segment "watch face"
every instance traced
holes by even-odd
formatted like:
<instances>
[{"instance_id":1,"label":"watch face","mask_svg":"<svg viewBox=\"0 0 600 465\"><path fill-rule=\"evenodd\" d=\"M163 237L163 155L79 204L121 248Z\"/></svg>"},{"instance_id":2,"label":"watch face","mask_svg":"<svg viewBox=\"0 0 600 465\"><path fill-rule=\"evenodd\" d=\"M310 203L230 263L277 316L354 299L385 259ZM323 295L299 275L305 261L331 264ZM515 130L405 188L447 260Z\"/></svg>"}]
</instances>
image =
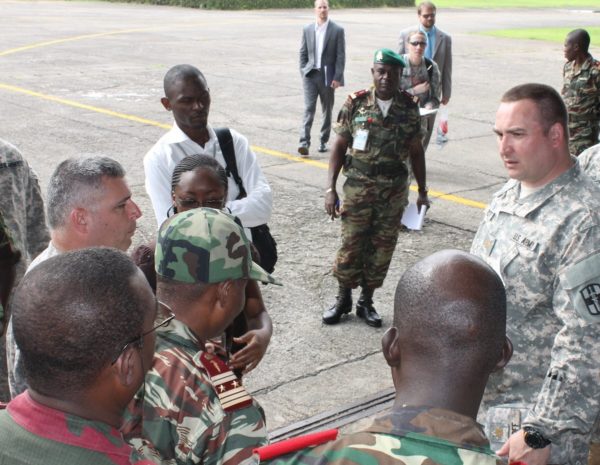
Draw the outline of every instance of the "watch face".
<instances>
[{"instance_id":1,"label":"watch face","mask_svg":"<svg viewBox=\"0 0 600 465\"><path fill-rule=\"evenodd\" d=\"M524 440L527 445L533 449L540 449L545 447L551 443L546 439L537 431L530 429L531 430L526 430L524 436Z\"/></svg>"}]
</instances>

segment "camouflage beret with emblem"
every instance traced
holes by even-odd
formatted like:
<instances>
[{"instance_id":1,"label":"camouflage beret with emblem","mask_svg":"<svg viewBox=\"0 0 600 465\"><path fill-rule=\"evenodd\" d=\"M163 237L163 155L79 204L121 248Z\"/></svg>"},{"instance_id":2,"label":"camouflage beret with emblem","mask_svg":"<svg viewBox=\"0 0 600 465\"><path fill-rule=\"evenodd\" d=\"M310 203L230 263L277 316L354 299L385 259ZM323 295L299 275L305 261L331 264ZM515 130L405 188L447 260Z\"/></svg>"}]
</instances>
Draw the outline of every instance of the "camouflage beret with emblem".
<instances>
[{"instance_id":1,"label":"camouflage beret with emblem","mask_svg":"<svg viewBox=\"0 0 600 465\"><path fill-rule=\"evenodd\" d=\"M188 283L217 283L232 279L248 278L266 283L281 284L252 260L250 245L243 228L237 224L232 216L219 210L208 208L198 208L175 215L163 223L158 234L155 256L155 267L157 274L177 282Z\"/></svg>"},{"instance_id":2,"label":"camouflage beret with emblem","mask_svg":"<svg viewBox=\"0 0 600 465\"><path fill-rule=\"evenodd\" d=\"M386 64L400 66L405 67L406 65L405 61L399 54L388 48L382 48L375 51L373 64Z\"/></svg>"}]
</instances>

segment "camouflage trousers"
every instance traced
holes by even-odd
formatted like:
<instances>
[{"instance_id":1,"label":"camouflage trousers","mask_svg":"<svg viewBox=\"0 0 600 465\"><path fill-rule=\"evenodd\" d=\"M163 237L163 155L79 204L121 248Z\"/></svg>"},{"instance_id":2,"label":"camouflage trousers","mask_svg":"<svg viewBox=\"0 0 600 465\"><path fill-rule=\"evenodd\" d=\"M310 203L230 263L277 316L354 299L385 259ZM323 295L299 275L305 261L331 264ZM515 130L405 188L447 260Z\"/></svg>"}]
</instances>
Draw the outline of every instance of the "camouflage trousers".
<instances>
[{"instance_id":1,"label":"camouflage trousers","mask_svg":"<svg viewBox=\"0 0 600 465\"><path fill-rule=\"evenodd\" d=\"M387 177L384 182L378 182L377 178L365 180L347 178L343 188L344 201L341 213L341 228L342 244L338 251L333 273L341 285L350 288L361 286L373 289L381 287L386 276L397 241L401 218L408 199L408 181L393 185Z\"/></svg>"},{"instance_id":2,"label":"camouflage trousers","mask_svg":"<svg viewBox=\"0 0 600 465\"><path fill-rule=\"evenodd\" d=\"M569 148L571 155L577 156L586 149L594 145L598 144L598 140L600 128L600 121L587 121L583 123L579 122L575 123L571 122L569 125Z\"/></svg>"}]
</instances>

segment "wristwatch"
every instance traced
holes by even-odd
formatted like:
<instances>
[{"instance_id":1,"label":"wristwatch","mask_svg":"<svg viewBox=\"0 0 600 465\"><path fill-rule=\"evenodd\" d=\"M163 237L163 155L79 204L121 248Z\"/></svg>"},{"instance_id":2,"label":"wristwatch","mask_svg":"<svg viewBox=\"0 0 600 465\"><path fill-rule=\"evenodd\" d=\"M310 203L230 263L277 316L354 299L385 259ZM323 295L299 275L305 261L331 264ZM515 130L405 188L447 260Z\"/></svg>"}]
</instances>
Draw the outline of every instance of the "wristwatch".
<instances>
[{"instance_id":1,"label":"wristwatch","mask_svg":"<svg viewBox=\"0 0 600 465\"><path fill-rule=\"evenodd\" d=\"M524 432L524 441L530 448L535 449L541 449L546 447L551 444L551 441L546 438L538 431L534 427L524 426L523 428Z\"/></svg>"},{"instance_id":2,"label":"wristwatch","mask_svg":"<svg viewBox=\"0 0 600 465\"><path fill-rule=\"evenodd\" d=\"M418 188L418 193L423 194L427 194L428 192L428 188L426 185L425 187L421 189L422 188Z\"/></svg>"}]
</instances>

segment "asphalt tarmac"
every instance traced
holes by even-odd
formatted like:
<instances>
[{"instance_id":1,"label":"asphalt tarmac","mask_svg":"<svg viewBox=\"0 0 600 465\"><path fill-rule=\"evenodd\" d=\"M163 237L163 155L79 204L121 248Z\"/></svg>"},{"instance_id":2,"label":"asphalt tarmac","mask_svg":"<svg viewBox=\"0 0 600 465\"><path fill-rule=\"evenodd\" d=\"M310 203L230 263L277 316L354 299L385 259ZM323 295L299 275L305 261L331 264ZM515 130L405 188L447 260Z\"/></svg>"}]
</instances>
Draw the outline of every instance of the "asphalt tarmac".
<instances>
[{"instance_id":1,"label":"asphalt tarmac","mask_svg":"<svg viewBox=\"0 0 600 465\"><path fill-rule=\"evenodd\" d=\"M143 184L142 156L172 124L171 116L161 105L163 75L173 64L192 63L206 74L212 97L210 121L214 126L230 126L248 137L274 190L274 209L270 227L279 245L280 257L276 272L285 287L269 286L262 288L275 329L269 350L259 367L244 379L265 409L271 430L324 411L331 410L390 388L393 384L380 352L380 339L392 318L394 288L403 271L422 257L442 248L468 249L486 203L506 179L491 128L501 93L514 85L535 80L560 88L563 62L562 45L549 42L494 38L477 33L492 29L524 27L583 27L600 23L600 14L573 10L438 10L437 25L453 37L453 94L448 108L450 141L440 150L433 141L427 153L427 181L433 203L422 232L402 232L385 285L375 293L375 303L385 322L382 330L368 327L354 315L333 328L321 324L321 312L332 303L337 287L330 270L339 242L339 223L328 220L323 209L328 154L313 153L306 161L295 156L303 106L298 56L302 26L313 20L312 9L227 12L117 3L0 0L0 136L18 146L40 177L43 188L57 163L65 158L86 155L108 155L125 166L133 197L144 213L138 224L134 245L154 237L157 226ZM346 86L336 92L335 114L348 93L369 86L372 55L378 47L396 48L400 29L416 24L416 12L412 9L383 8L375 9L331 10L330 17L345 28L347 44ZM598 38L592 38L592 52L599 56ZM318 113L312 133L316 140L320 122Z\"/></svg>"}]
</instances>

